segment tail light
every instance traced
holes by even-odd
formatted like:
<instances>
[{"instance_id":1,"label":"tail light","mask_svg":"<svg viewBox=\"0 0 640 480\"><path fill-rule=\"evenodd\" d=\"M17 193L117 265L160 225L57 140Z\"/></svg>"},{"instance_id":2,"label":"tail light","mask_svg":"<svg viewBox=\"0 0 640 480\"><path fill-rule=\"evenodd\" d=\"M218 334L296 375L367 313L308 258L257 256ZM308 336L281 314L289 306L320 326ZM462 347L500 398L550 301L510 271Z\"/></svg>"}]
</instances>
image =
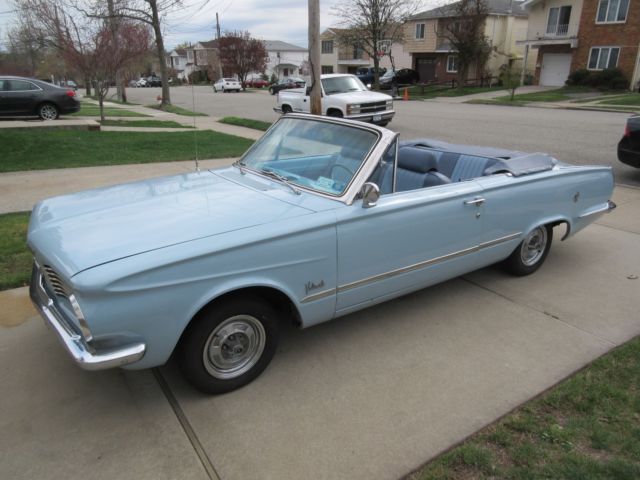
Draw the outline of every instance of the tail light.
<instances>
[{"instance_id":1,"label":"tail light","mask_svg":"<svg viewBox=\"0 0 640 480\"><path fill-rule=\"evenodd\" d=\"M69 89L69 90L66 91L66 96L71 97L73 97L72 98L76 96L76 94L74 90Z\"/></svg>"},{"instance_id":2,"label":"tail light","mask_svg":"<svg viewBox=\"0 0 640 480\"><path fill-rule=\"evenodd\" d=\"M628 121L625 126L623 137L629 137L631 135L631 131Z\"/></svg>"}]
</instances>

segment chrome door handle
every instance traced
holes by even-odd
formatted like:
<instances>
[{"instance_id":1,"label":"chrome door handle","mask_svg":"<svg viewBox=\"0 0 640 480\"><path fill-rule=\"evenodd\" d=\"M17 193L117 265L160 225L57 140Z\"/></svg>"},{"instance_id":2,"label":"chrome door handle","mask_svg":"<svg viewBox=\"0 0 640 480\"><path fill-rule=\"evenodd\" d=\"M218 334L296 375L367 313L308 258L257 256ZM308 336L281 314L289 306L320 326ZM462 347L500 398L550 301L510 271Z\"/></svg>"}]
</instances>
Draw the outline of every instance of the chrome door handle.
<instances>
[{"instance_id":1,"label":"chrome door handle","mask_svg":"<svg viewBox=\"0 0 640 480\"><path fill-rule=\"evenodd\" d=\"M464 201L464 204L467 205L475 205L479 206L485 203L485 199L481 197L477 197L476 199Z\"/></svg>"}]
</instances>

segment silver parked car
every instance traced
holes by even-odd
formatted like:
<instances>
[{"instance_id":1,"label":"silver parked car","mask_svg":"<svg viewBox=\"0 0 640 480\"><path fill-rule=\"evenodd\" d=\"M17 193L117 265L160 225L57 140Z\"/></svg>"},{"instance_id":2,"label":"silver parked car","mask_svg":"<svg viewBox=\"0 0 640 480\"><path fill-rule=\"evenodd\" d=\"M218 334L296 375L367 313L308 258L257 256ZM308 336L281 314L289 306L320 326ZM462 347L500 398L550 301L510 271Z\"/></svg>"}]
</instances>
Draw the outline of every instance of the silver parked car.
<instances>
[{"instance_id":1,"label":"silver parked car","mask_svg":"<svg viewBox=\"0 0 640 480\"><path fill-rule=\"evenodd\" d=\"M223 93L229 91L234 91L239 92L242 88L240 81L234 78L220 78L213 84L213 88L214 92L222 91Z\"/></svg>"}]
</instances>

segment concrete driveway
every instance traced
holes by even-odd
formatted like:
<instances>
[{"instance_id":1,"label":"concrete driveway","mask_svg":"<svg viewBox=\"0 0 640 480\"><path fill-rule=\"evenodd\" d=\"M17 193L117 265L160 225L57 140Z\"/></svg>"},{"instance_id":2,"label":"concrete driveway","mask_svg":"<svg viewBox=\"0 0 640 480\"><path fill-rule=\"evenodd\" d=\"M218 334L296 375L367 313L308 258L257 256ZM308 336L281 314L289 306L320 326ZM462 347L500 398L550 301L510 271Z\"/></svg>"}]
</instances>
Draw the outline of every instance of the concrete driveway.
<instances>
[{"instance_id":1,"label":"concrete driveway","mask_svg":"<svg viewBox=\"0 0 640 480\"><path fill-rule=\"evenodd\" d=\"M640 334L639 301L640 245L640 190L617 187L614 197L620 208L566 243L556 241L543 268L531 277L512 278L492 267L308 330L286 329L273 362L258 380L237 392L215 397L202 396L184 383L172 362L156 371L127 371L85 372L76 368L29 305L25 289L0 292L0 470L0 478L133 479L279 479L398 478L560 380L612 348Z\"/></svg>"}]
</instances>

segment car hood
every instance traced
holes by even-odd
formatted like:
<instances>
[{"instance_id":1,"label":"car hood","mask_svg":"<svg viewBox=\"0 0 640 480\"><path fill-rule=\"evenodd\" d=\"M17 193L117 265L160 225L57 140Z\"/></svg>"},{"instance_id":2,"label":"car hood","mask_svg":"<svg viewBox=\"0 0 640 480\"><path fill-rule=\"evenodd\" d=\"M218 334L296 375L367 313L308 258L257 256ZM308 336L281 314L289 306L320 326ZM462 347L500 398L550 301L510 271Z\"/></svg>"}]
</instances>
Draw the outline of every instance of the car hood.
<instances>
[{"instance_id":1,"label":"car hood","mask_svg":"<svg viewBox=\"0 0 640 480\"><path fill-rule=\"evenodd\" d=\"M348 103L360 103L375 102L391 100L393 98L386 94L376 92L368 91L360 91L354 92L339 93L327 95L328 98L339 98Z\"/></svg>"},{"instance_id":2,"label":"car hood","mask_svg":"<svg viewBox=\"0 0 640 480\"><path fill-rule=\"evenodd\" d=\"M267 194L206 171L169 177L165 177L76 193L44 200L34 207L29 226L28 244L40 262L46 262L68 277L95 266L138 254L194 240L312 213L310 209L288 203Z\"/></svg>"}]
</instances>

